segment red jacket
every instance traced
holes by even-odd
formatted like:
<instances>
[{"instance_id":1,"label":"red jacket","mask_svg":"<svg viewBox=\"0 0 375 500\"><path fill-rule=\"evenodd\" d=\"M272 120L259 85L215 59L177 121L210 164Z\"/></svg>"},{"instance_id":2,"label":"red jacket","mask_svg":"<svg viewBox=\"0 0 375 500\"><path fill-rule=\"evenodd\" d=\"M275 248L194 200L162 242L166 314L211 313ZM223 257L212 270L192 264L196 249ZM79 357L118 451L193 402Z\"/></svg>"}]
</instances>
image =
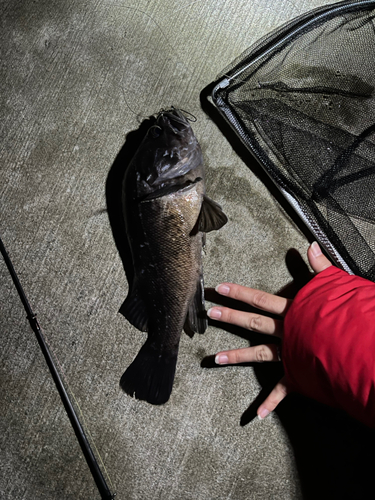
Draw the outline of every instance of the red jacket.
<instances>
[{"instance_id":1,"label":"red jacket","mask_svg":"<svg viewBox=\"0 0 375 500\"><path fill-rule=\"evenodd\" d=\"M375 427L375 283L359 277L349 275L336 267L332 266L317 275L305 286L300 290L287 313L285 319L282 357L287 380L291 389L331 406L339 407L358 420L371 427Z\"/></svg>"}]
</instances>

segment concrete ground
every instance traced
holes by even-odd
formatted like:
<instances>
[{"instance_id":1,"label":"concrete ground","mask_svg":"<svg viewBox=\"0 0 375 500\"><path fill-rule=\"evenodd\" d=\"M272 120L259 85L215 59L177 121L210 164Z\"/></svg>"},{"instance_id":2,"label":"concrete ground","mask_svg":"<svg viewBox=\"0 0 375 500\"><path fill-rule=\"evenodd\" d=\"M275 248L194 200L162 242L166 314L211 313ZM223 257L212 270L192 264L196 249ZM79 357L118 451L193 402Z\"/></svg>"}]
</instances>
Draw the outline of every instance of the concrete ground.
<instances>
[{"instance_id":1,"label":"concrete ground","mask_svg":"<svg viewBox=\"0 0 375 500\"><path fill-rule=\"evenodd\" d=\"M182 338L172 399L165 406L157 407L130 398L119 390L119 378L146 338L117 313L127 291L127 283L116 241L119 185L123 159L132 147L132 135L145 117L173 104L196 115L195 133L202 146L206 166L208 194L221 204L230 221L221 231L208 234L204 263L206 287L228 280L276 293L292 280L285 261L288 249L295 248L305 257L308 239L294 217L266 180L257 166L230 143L200 105L200 92L237 56L263 35L301 13L329 2L321 0L288 1L284 0L140 0L2 0L1 5L1 170L0 185L1 207L0 232L74 400L96 453L103 460L103 471L118 500L206 500L363 498L373 464L373 434L340 414L293 394L264 422L254 418L255 407L251 405L261 391L263 396L281 374L278 366L208 368L200 365L205 357L220 350L262 341L259 337L211 323L205 335ZM1 354L1 459L0 498L23 500L72 500L100 498L5 265L0 258Z\"/></svg>"}]
</instances>

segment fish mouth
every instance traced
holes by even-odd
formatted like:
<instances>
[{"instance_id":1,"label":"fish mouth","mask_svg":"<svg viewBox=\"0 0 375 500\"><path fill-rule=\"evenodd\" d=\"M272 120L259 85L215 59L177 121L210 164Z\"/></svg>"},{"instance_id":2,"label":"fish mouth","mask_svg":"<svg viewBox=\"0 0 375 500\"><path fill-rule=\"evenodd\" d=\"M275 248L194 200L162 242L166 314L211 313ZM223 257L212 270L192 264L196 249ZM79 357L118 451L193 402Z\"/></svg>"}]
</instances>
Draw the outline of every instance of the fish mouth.
<instances>
[{"instance_id":1,"label":"fish mouth","mask_svg":"<svg viewBox=\"0 0 375 500\"><path fill-rule=\"evenodd\" d=\"M170 128L172 132L176 134L180 133L186 129L186 127L190 127L189 121L193 121L192 118L196 120L194 116L189 113L179 109L172 107L167 110L161 110L158 114L156 118L156 126L160 126L161 128L166 127Z\"/></svg>"},{"instance_id":2,"label":"fish mouth","mask_svg":"<svg viewBox=\"0 0 375 500\"><path fill-rule=\"evenodd\" d=\"M155 123L149 128L145 140L145 154L140 156L137 181L138 185L138 197L139 201L161 197L183 188L189 188L192 184L200 181L204 174L201 172L203 159L200 147L189 123L189 118L183 114L182 110L173 107L168 109L159 111Z\"/></svg>"},{"instance_id":3,"label":"fish mouth","mask_svg":"<svg viewBox=\"0 0 375 500\"><path fill-rule=\"evenodd\" d=\"M192 114L191 117L185 115L183 110L172 107L158 113L155 124L149 130L148 135L158 140L156 154L154 158L155 169L149 173L145 180L151 188L158 189L167 182L173 181L177 178L181 178L197 167L202 161L200 148L190 126L189 120L195 119Z\"/></svg>"}]
</instances>

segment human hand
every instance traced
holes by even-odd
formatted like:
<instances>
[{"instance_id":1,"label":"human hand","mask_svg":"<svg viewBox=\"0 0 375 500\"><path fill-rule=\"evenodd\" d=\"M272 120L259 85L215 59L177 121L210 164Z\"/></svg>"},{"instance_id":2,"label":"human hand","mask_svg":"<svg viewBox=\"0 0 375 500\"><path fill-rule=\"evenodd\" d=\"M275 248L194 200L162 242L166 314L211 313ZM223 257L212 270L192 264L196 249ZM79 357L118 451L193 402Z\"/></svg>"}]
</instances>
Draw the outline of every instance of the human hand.
<instances>
[{"instance_id":1,"label":"human hand","mask_svg":"<svg viewBox=\"0 0 375 500\"><path fill-rule=\"evenodd\" d=\"M223 283L214 288L219 294L245 303L267 312L278 315L281 319L275 319L255 313L244 312L224 307L215 306L208 310L207 315L212 319L228 323L261 333L283 338L283 320L293 300L231 283ZM274 344L265 344L256 346L219 352L215 357L216 364L223 365L247 362L281 361L278 347ZM284 376L277 384L265 400L259 407L257 411L258 417L262 419L275 409L278 404L285 398L289 391L287 381ZM314 242L309 248L307 254L310 265L315 273L319 273L332 265L330 261L323 255L318 244Z\"/></svg>"}]
</instances>

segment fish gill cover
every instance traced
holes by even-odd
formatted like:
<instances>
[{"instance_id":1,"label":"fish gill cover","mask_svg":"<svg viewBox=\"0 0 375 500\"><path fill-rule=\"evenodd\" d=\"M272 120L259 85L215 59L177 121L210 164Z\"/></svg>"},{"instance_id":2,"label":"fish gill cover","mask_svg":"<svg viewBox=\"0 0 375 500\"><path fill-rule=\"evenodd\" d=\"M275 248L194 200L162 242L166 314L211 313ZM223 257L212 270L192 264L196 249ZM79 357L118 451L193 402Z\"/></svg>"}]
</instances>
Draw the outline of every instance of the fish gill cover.
<instances>
[{"instance_id":1,"label":"fish gill cover","mask_svg":"<svg viewBox=\"0 0 375 500\"><path fill-rule=\"evenodd\" d=\"M310 229L335 261L346 270L375 281L375 61L375 1L350 2L346 1L319 8L297 18L260 40L222 72L211 95L215 105L256 158Z\"/></svg>"}]
</instances>

